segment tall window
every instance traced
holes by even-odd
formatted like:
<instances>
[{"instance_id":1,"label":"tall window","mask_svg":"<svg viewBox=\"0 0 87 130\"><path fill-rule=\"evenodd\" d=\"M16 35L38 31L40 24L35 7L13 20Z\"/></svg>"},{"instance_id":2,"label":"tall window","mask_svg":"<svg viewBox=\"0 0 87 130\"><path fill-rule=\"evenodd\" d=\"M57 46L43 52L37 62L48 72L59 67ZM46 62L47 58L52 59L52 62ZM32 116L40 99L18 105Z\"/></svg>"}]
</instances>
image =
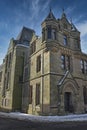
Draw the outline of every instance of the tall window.
<instances>
[{"instance_id":1,"label":"tall window","mask_svg":"<svg viewBox=\"0 0 87 130\"><path fill-rule=\"evenodd\" d=\"M61 55L61 59L62 63L61 65L62 69L70 70L70 56L65 55Z\"/></svg>"},{"instance_id":2,"label":"tall window","mask_svg":"<svg viewBox=\"0 0 87 130\"><path fill-rule=\"evenodd\" d=\"M32 90L33 86L31 85L29 88L29 104L32 104Z\"/></svg>"},{"instance_id":3,"label":"tall window","mask_svg":"<svg viewBox=\"0 0 87 130\"><path fill-rule=\"evenodd\" d=\"M84 100L84 104L87 104L87 89L85 85L83 88L83 94Z\"/></svg>"},{"instance_id":4,"label":"tall window","mask_svg":"<svg viewBox=\"0 0 87 130\"><path fill-rule=\"evenodd\" d=\"M45 28L43 28L42 33L42 41L46 40L45 39Z\"/></svg>"},{"instance_id":5,"label":"tall window","mask_svg":"<svg viewBox=\"0 0 87 130\"><path fill-rule=\"evenodd\" d=\"M34 41L31 45L31 54L33 54L36 50L36 42Z\"/></svg>"},{"instance_id":6,"label":"tall window","mask_svg":"<svg viewBox=\"0 0 87 130\"><path fill-rule=\"evenodd\" d=\"M56 29L52 29L52 39L55 40L56 40Z\"/></svg>"},{"instance_id":7,"label":"tall window","mask_svg":"<svg viewBox=\"0 0 87 130\"><path fill-rule=\"evenodd\" d=\"M63 44L66 45L67 45L67 36L65 34L63 37L64 42L63 40Z\"/></svg>"},{"instance_id":8,"label":"tall window","mask_svg":"<svg viewBox=\"0 0 87 130\"><path fill-rule=\"evenodd\" d=\"M48 26L47 31L47 38L50 39L56 40L56 29L55 28L51 28L51 26Z\"/></svg>"},{"instance_id":9,"label":"tall window","mask_svg":"<svg viewBox=\"0 0 87 130\"><path fill-rule=\"evenodd\" d=\"M9 89L9 73L8 71L7 75L6 79L7 77L6 82L6 89Z\"/></svg>"},{"instance_id":10,"label":"tall window","mask_svg":"<svg viewBox=\"0 0 87 130\"><path fill-rule=\"evenodd\" d=\"M62 69L65 69L65 55L61 55L61 59L62 63L61 65Z\"/></svg>"},{"instance_id":11,"label":"tall window","mask_svg":"<svg viewBox=\"0 0 87 130\"><path fill-rule=\"evenodd\" d=\"M82 60L80 62L81 66L81 70L83 74L84 72L84 61Z\"/></svg>"},{"instance_id":12,"label":"tall window","mask_svg":"<svg viewBox=\"0 0 87 130\"><path fill-rule=\"evenodd\" d=\"M84 61L84 64L85 72L87 75L87 61Z\"/></svg>"},{"instance_id":13,"label":"tall window","mask_svg":"<svg viewBox=\"0 0 87 130\"><path fill-rule=\"evenodd\" d=\"M85 60L81 59L80 62L81 70L83 74L87 74L87 60Z\"/></svg>"},{"instance_id":14,"label":"tall window","mask_svg":"<svg viewBox=\"0 0 87 130\"><path fill-rule=\"evenodd\" d=\"M70 56L66 56L66 67L69 71L70 69Z\"/></svg>"},{"instance_id":15,"label":"tall window","mask_svg":"<svg viewBox=\"0 0 87 130\"><path fill-rule=\"evenodd\" d=\"M36 84L36 105L39 105L40 103L40 83Z\"/></svg>"},{"instance_id":16,"label":"tall window","mask_svg":"<svg viewBox=\"0 0 87 130\"><path fill-rule=\"evenodd\" d=\"M37 58L37 62L36 60L37 63L36 70L38 73L41 69L41 56L40 54Z\"/></svg>"},{"instance_id":17,"label":"tall window","mask_svg":"<svg viewBox=\"0 0 87 130\"><path fill-rule=\"evenodd\" d=\"M47 38L50 39L51 39L51 27L50 25L47 29Z\"/></svg>"}]
</instances>

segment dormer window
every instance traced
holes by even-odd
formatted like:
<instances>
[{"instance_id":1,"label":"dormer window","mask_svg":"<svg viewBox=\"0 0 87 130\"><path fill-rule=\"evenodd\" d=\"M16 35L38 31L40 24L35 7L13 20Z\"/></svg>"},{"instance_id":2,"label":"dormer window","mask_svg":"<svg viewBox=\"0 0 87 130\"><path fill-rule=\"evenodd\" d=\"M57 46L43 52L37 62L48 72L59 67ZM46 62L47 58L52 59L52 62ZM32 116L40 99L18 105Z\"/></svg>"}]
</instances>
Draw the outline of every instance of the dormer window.
<instances>
[{"instance_id":1,"label":"dormer window","mask_svg":"<svg viewBox=\"0 0 87 130\"><path fill-rule=\"evenodd\" d=\"M63 37L63 44L66 45L67 45L67 36L65 34Z\"/></svg>"}]
</instances>

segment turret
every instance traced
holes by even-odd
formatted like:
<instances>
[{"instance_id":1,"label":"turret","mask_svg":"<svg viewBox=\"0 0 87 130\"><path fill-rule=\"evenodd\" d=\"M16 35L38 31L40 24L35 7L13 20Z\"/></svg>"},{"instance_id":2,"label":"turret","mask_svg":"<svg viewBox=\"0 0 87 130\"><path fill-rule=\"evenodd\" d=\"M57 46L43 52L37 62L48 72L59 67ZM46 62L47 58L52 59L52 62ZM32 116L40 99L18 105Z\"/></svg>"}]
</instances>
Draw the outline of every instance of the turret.
<instances>
[{"instance_id":1,"label":"turret","mask_svg":"<svg viewBox=\"0 0 87 130\"><path fill-rule=\"evenodd\" d=\"M57 38L57 21L51 9L50 10L50 11L48 15L44 21L43 21L41 25L42 25L42 42L49 40L56 40Z\"/></svg>"}]
</instances>

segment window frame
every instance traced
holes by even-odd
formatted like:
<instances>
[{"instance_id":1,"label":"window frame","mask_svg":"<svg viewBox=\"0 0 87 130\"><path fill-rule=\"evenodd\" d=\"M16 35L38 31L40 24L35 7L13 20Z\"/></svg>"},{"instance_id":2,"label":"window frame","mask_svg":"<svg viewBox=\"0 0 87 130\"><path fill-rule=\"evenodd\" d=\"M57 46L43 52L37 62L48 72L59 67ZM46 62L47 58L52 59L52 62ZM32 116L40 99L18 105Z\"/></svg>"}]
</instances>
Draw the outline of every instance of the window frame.
<instances>
[{"instance_id":1,"label":"window frame","mask_svg":"<svg viewBox=\"0 0 87 130\"><path fill-rule=\"evenodd\" d=\"M32 104L32 100L33 92L33 86L31 84L29 87L29 104Z\"/></svg>"},{"instance_id":2,"label":"window frame","mask_svg":"<svg viewBox=\"0 0 87 130\"><path fill-rule=\"evenodd\" d=\"M36 50L36 41L35 41L31 43L31 48L30 46L31 50L31 54L33 54Z\"/></svg>"},{"instance_id":3,"label":"window frame","mask_svg":"<svg viewBox=\"0 0 87 130\"><path fill-rule=\"evenodd\" d=\"M67 35L65 33L63 36L63 43L66 47L68 43L67 40Z\"/></svg>"},{"instance_id":4,"label":"window frame","mask_svg":"<svg viewBox=\"0 0 87 130\"><path fill-rule=\"evenodd\" d=\"M40 105L40 83L37 83L36 86L36 106L39 105Z\"/></svg>"},{"instance_id":5,"label":"window frame","mask_svg":"<svg viewBox=\"0 0 87 130\"><path fill-rule=\"evenodd\" d=\"M61 58L62 64L61 65L62 69L66 70L70 70L71 69L70 65L71 61L70 60L70 56L65 54L61 54Z\"/></svg>"},{"instance_id":6,"label":"window frame","mask_svg":"<svg viewBox=\"0 0 87 130\"><path fill-rule=\"evenodd\" d=\"M61 66L63 70L64 68L64 71L66 67L65 64L65 55L63 54L62 53L61 58L62 65Z\"/></svg>"},{"instance_id":7,"label":"window frame","mask_svg":"<svg viewBox=\"0 0 87 130\"><path fill-rule=\"evenodd\" d=\"M37 56L36 65L36 71L37 73L41 71L41 54Z\"/></svg>"},{"instance_id":8,"label":"window frame","mask_svg":"<svg viewBox=\"0 0 87 130\"><path fill-rule=\"evenodd\" d=\"M87 103L87 87L85 86L83 88L83 92L84 102L85 106Z\"/></svg>"},{"instance_id":9,"label":"window frame","mask_svg":"<svg viewBox=\"0 0 87 130\"><path fill-rule=\"evenodd\" d=\"M47 29L47 38L50 39L52 38L51 31L51 26L48 26Z\"/></svg>"}]
</instances>

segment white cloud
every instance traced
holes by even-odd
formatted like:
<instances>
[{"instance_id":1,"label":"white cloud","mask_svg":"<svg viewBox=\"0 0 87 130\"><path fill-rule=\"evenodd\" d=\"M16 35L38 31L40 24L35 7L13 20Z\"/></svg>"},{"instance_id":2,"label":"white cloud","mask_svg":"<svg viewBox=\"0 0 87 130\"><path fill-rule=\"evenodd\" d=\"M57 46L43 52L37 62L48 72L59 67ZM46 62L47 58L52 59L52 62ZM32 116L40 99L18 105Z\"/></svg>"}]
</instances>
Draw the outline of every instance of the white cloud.
<instances>
[{"instance_id":1,"label":"white cloud","mask_svg":"<svg viewBox=\"0 0 87 130\"><path fill-rule=\"evenodd\" d=\"M78 23L77 26L80 32L81 32L81 36L84 37L86 34L87 36L87 21L83 21L82 23Z\"/></svg>"},{"instance_id":2,"label":"white cloud","mask_svg":"<svg viewBox=\"0 0 87 130\"><path fill-rule=\"evenodd\" d=\"M86 53L87 53L87 21L82 21L84 22L78 23L76 25L78 29L81 33L81 43L82 51Z\"/></svg>"}]
</instances>

